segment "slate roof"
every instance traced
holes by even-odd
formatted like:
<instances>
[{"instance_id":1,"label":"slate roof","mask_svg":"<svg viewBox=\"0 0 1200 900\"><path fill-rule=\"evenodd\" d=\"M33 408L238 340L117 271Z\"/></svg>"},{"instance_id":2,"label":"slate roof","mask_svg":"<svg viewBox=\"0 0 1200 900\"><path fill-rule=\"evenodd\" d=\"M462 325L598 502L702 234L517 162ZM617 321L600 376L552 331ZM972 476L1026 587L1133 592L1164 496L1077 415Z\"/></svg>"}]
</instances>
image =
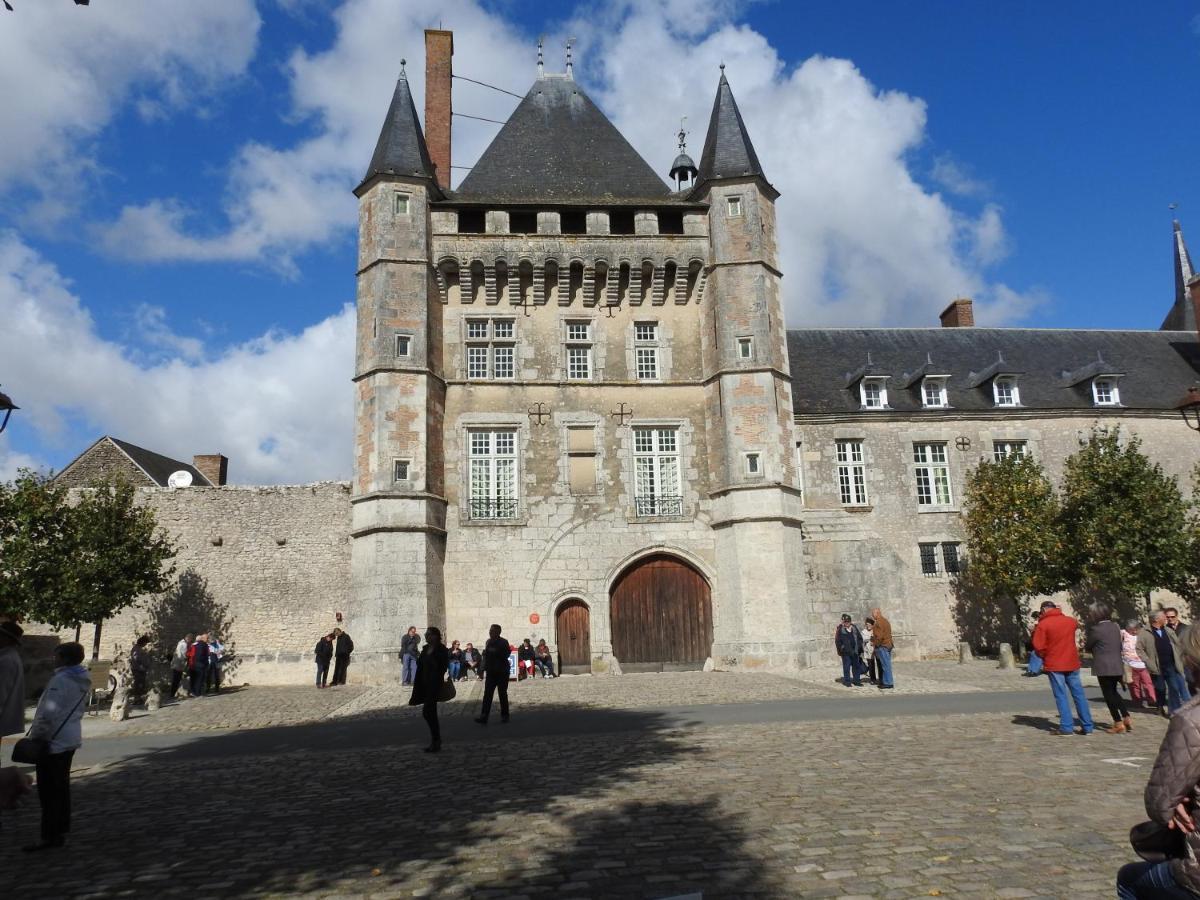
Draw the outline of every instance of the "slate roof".
<instances>
[{"instance_id":1,"label":"slate roof","mask_svg":"<svg viewBox=\"0 0 1200 900\"><path fill-rule=\"evenodd\" d=\"M378 174L390 174L434 178L435 169L431 160L404 69L402 67L387 114L363 183Z\"/></svg>"},{"instance_id":2,"label":"slate roof","mask_svg":"<svg viewBox=\"0 0 1200 900\"><path fill-rule=\"evenodd\" d=\"M960 328L807 329L787 332L796 414L876 413L861 410L857 384L847 384L848 377L866 366L870 355L870 374L888 374L888 407L901 411L921 410L920 379L911 377L924 365L934 374L950 374L947 387L950 410L995 410L991 387L989 374L1017 374L1021 409L1093 409L1089 378L1075 381L1079 373L1099 366L1105 374L1123 375L1118 384L1122 407L1149 410L1173 410L1191 385L1200 382L1200 343L1195 332Z\"/></svg>"},{"instance_id":3,"label":"slate roof","mask_svg":"<svg viewBox=\"0 0 1200 900\"><path fill-rule=\"evenodd\" d=\"M766 179L722 66L722 70L707 132L699 168L698 185L703 185L706 181L727 178L757 176Z\"/></svg>"},{"instance_id":4,"label":"slate roof","mask_svg":"<svg viewBox=\"0 0 1200 900\"><path fill-rule=\"evenodd\" d=\"M122 440L107 436L102 436L59 472L55 477L60 477L66 473L78 462L90 454L97 447L106 442L110 443L129 458L131 462L145 473L148 478L159 487L166 487L169 476L177 471L183 470L191 473L195 486L213 486L193 465L154 452Z\"/></svg>"},{"instance_id":5,"label":"slate roof","mask_svg":"<svg viewBox=\"0 0 1200 900\"><path fill-rule=\"evenodd\" d=\"M1195 331L1197 326L1195 311L1187 285L1195 273L1183 236L1180 223L1175 220L1173 228L1175 290L1175 302L1161 326L1162 330L1172 330Z\"/></svg>"},{"instance_id":6,"label":"slate roof","mask_svg":"<svg viewBox=\"0 0 1200 900\"><path fill-rule=\"evenodd\" d=\"M672 202L671 190L575 82L564 75L547 75L539 77L451 197L454 201L521 203L603 203L639 201Z\"/></svg>"}]
</instances>

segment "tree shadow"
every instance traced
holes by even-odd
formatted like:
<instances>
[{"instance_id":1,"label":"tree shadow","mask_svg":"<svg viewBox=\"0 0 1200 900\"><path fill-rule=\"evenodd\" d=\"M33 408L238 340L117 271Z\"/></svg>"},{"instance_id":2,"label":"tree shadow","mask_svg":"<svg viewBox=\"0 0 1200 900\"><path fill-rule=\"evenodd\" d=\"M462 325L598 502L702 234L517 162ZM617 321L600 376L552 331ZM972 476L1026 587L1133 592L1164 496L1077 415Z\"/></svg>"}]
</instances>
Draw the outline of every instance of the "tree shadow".
<instances>
[{"instance_id":1,"label":"tree shadow","mask_svg":"<svg viewBox=\"0 0 1200 900\"><path fill-rule=\"evenodd\" d=\"M132 758L75 780L72 789L75 810L69 869L88 873L78 891L118 892L145 873L146 860L169 861L174 870L219 873L220 893L225 897L313 892L392 892L419 889L433 897L490 890L495 895L665 897L705 888L722 896L771 891L737 821L720 813L717 796L660 797L655 771L676 769L701 752L687 733L656 711L585 709L564 704L515 711L512 724L479 727L454 703L443 717L444 750L436 755L419 752L427 736L418 710L326 720L305 725L206 735ZM28 804L7 818L0 840L0 896L12 877L28 895L64 896L65 860L45 854L16 861L18 843L36 833L37 804ZM189 811L198 798L205 812L193 817Z\"/></svg>"},{"instance_id":2,"label":"tree shadow","mask_svg":"<svg viewBox=\"0 0 1200 900\"><path fill-rule=\"evenodd\" d=\"M235 621L228 604L217 599L209 589L207 580L194 569L189 568L183 572L170 590L146 604L136 623L136 634L150 636L151 660L150 683L160 685L171 680L170 660L178 641L187 635L207 632L219 636L224 646L221 668L224 680L231 681L239 665L236 649ZM128 654L127 648L120 653L122 661Z\"/></svg>"},{"instance_id":3,"label":"tree shadow","mask_svg":"<svg viewBox=\"0 0 1200 900\"><path fill-rule=\"evenodd\" d=\"M953 616L958 630L960 640L969 643L974 653L986 656L998 655L1000 643L1008 643L1018 656L1023 655L1029 632L1026 624L1029 620L1028 604L1001 599L976 583L968 569L953 580L952 587L954 598Z\"/></svg>"}]
</instances>

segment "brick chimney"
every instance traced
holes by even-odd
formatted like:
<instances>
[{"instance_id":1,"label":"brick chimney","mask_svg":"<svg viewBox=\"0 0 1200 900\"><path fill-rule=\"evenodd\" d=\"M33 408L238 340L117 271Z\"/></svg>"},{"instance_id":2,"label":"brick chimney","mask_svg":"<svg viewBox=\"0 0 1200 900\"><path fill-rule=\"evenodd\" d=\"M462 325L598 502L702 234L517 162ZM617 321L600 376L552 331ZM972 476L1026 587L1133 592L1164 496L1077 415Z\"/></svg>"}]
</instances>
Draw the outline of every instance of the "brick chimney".
<instances>
[{"instance_id":1,"label":"brick chimney","mask_svg":"<svg viewBox=\"0 0 1200 900\"><path fill-rule=\"evenodd\" d=\"M1200 332L1200 275L1195 275L1188 283L1187 288L1189 291L1196 319L1195 325L1198 332Z\"/></svg>"},{"instance_id":2,"label":"brick chimney","mask_svg":"<svg viewBox=\"0 0 1200 900\"><path fill-rule=\"evenodd\" d=\"M193 460L193 467L198 471L214 486L224 486L227 482L228 459L219 453L209 455L194 455Z\"/></svg>"},{"instance_id":3,"label":"brick chimney","mask_svg":"<svg viewBox=\"0 0 1200 900\"><path fill-rule=\"evenodd\" d=\"M451 31L427 29L425 33L426 57L425 86L425 119L424 124L426 143L435 168L436 180L442 188L449 189L451 177L452 66L453 38Z\"/></svg>"},{"instance_id":4,"label":"brick chimney","mask_svg":"<svg viewBox=\"0 0 1200 900\"><path fill-rule=\"evenodd\" d=\"M973 302L970 298L960 298L953 301L940 315L941 328L974 327Z\"/></svg>"}]
</instances>

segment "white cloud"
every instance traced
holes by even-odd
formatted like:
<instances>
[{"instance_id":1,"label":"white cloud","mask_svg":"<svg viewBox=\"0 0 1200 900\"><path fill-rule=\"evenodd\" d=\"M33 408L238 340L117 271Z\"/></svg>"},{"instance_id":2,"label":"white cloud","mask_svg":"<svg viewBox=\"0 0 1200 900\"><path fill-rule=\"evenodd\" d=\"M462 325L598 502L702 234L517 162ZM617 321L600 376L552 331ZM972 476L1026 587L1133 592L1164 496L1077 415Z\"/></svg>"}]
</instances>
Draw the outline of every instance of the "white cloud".
<instances>
[{"instance_id":1,"label":"white cloud","mask_svg":"<svg viewBox=\"0 0 1200 900\"><path fill-rule=\"evenodd\" d=\"M941 154L935 159L931 174L933 181L946 190L959 196L980 196L988 193L990 189L986 183L974 176L966 165L956 160L948 154Z\"/></svg>"},{"instance_id":2,"label":"white cloud","mask_svg":"<svg viewBox=\"0 0 1200 900\"><path fill-rule=\"evenodd\" d=\"M998 262L1008 254L1010 241L1002 222L1000 208L994 204L988 204L977 218L968 221L973 256L982 264Z\"/></svg>"},{"instance_id":3,"label":"white cloud","mask_svg":"<svg viewBox=\"0 0 1200 900\"><path fill-rule=\"evenodd\" d=\"M22 2L15 13L4 13L0 36L0 83L4 89L4 102L0 104L0 161L0 190L23 184L49 194L59 187L64 169L75 177L97 169L92 141L129 99L147 116L180 108L199 92L213 90L242 72L254 54L260 20L252 0L223 0L219 3L197 3L192 0L124 0L85 7L56 2ZM53 201L35 210L43 223L48 213L64 214L70 208Z\"/></svg>"},{"instance_id":4,"label":"white cloud","mask_svg":"<svg viewBox=\"0 0 1200 900\"><path fill-rule=\"evenodd\" d=\"M127 348L99 337L87 310L58 270L14 235L0 233L0 320L7 325L0 333L0 359L4 360L5 388L21 404L20 427L34 430L42 446L72 452L84 449L68 423L83 422L91 438L107 433L186 461L195 453L221 452L231 458L231 479L254 483L296 482L350 476L352 439L354 311L350 306L297 334L270 333L207 358L199 345L172 334L159 310L143 309L138 321L181 355L153 364L140 363ZM0 449L0 475L35 460Z\"/></svg>"}]
</instances>

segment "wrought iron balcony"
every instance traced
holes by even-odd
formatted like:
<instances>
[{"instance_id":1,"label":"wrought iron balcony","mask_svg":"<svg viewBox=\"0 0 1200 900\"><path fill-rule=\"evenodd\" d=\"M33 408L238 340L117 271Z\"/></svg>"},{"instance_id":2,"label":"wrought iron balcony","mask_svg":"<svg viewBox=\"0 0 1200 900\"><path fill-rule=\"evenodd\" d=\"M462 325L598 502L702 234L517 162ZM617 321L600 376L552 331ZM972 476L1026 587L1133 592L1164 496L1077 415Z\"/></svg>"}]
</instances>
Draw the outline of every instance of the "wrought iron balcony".
<instances>
[{"instance_id":1,"label":"wrought iron balcony","mask_svg":"<svg viewBox=\"0 0 1200 900\"><path fill-rule=\"evenodd\" d=\"M677 517L683 515L683 508L682 497L677 495L648 495L636 497L635 502L635 512L637 516L673 516Z\"/></svg>"},{"instance_id":2,"label":"wrought iron balcony","mask_svg":"<svg viewBox=\"0 0 1200 900\"><path fill-rule=\"evenodd\" d=\"M518 499L482 498L474 498L469 501L470 519L511 519L517 517Z\"/></svg>"}]
</instances>

